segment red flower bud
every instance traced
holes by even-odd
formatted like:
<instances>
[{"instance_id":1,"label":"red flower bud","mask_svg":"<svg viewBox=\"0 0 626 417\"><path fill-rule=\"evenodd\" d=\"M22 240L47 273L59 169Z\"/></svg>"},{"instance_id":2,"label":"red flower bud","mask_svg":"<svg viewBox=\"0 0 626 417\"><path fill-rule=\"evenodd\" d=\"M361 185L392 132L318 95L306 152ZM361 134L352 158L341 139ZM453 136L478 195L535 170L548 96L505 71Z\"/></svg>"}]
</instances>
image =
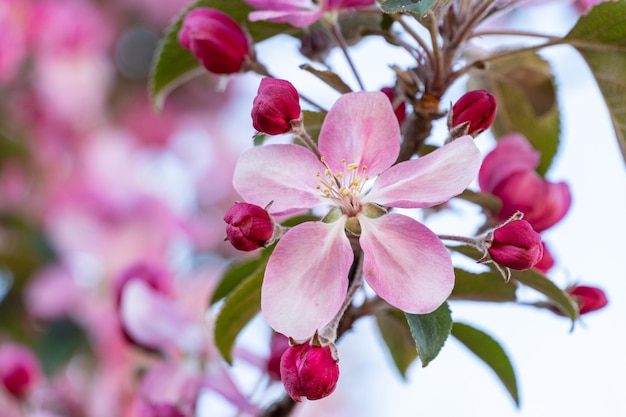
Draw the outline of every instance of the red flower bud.
<instances>
[{"instance_id":1,"label":"red flower bud","mask_svg":"<svg viewBox=\"0 0 626 417\"><path fill-rule=\"evenodd\" d=\"M292 84L285 80L269 78L263 78L258 89L257 95L254 99L251 115L253 122L253 126L257 131L273 135L282 134L288 132L292 129L291 121L299 119L301 114L298 92Z\"/></svg>"},{"instance_id":2,"label":"red flower bud","mask_svg":"<svg viewBox=\"0 0 626 417\"><path fill-rule=\"evenodd\" d=\"M452 119L451 128L456 127L464 123L469 122L467 134L474 136L489 128L495 119L497 107L495 97L484 90L475 90L466 93L455 103L452 109Z\"/></svg>"},{"instance_id":3,"label":"red flower bud","mask_svg":"<svg viewBox=\"0 0 626 417\"><path fill-rule=\"evenodd\" d=\"M406 117L406 104L404 100L403 100L394 108L394 112L400 126L402 125ZM390 87L385 87L380 90L389 98L389 100L393 105L395 98L395 90Z\"/></svg>"},{"instance_id":4,"label":"red flower bud","mask_svg":"<svg viewBox=\"0 0 626 417\"><path fill-rule=\"evenodd\" d=\"M226 230L227 238L235 248L244 251L251 251L265 246L268 241L272 238L274 231L273 221L267 211L261 207L252 204L244 203L238 203L229 209L224 218L227 225Z\"/></svg>"},{"instance_id":5,"label":"red flower bud","mask_svg":"<svg viewBox=\"0 0 626 417\"><path fill-rule=\"evenodd\" d=\"M184 18L181 29L178 34L178 39L181 45L192 53L208 71L217 74L229 74L239 72L245 59L249 54L249 47L246 35L236 21L221 11L203 7L199 7L190 11Z\"/></svg>"},{"instance_id":6,"label":"red flower bud","mask_svg":"<svg viewBox=\"0 0 626 417\"><path fill-rule=\"evenodd\" d=\"M543 254L541 259L538 263L534 265L534 268L541 272L545 274L555 265L555 261L545 242L542 242L543 250Z\"/></svg>"},{"instance_id":7,"label":"red flower bud","mask_svg":"<svg viewBox=\"0 0 626 417\"><path fill-rule=\"evenodd\" d=\"M607 305L608 301L604 291L596 287L586 286L572 286L565 291L575 298L579 307L579 314L584 314L601 309Z\"/></svg>"},{"instance_id":8,"label":"red flower bud","mask_svg":"<svg viewBox=\"0 0 626 417\"><path fill-rule=\"evenodd\" d=\"M22 399L32 388L38 381L41 375L41 371L39 363L34 354L26 347L21 345L9 343L0 347L0 381L4 386L8 392L18 399Z\"/></svg>"},{"instance_id":9,"label":"red flower bud","mask_svg":"<svg viewBox=\"0 0 626 417\"><path fill-rule=\"evenodd\" d=\"M307 343L289 347L282 356L280 366L281 379L287 392L294 400L299 402L303 396L310 400L317 400L328 396L334 391L339 377L339 367L331 346L315 346Z\"/></svg>"},{"instance_id":10,"label":"red flower bud","mask_svg":"<svg viewBox=\"0 0 626 417\"><path fill-rule=\"evenodd\" d=\"M487 250L493 261L502 266L508 267L517 270L523 270L531 268L539 262L543 256L543 249L541 237L532 227L529 223L524 220L513 220L497 228L493 232L493 238Z\"/></svg>"}]
</instances>

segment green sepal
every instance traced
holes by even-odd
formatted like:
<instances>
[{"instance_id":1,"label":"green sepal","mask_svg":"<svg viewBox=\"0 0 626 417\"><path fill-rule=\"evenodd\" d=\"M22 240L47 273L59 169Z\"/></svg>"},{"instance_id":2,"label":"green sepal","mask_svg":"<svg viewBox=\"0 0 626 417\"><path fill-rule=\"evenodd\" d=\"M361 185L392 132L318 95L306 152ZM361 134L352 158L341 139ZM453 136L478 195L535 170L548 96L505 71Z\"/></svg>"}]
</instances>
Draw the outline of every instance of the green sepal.
<instances>
[{"instance_id":1,"label":"green sepal","mask_svg":"<svg viewBox=\"0 0 626 417\"><path fill-rule=\"evenodd\" d=\"M449 335L452 328L452 323L451 312L447 303L445 301L439 308L432 312L427 314L405 314L409 327L417 348L418 355L423 367L427 366L439 353Z\"/></svg>"},{"instance_id":2,"label":"green sepal","mask_svg":"<svg viewBox=\"0 0 626 417\"><path fill-rule=\"evenodd\" d=\"M519 407L520 403L519 395L516 377L514 369L508 356L499 343L490 336L482 331L466 324L455 322L451 330L452 335L464 345L488 366L493 370L511 396L517 407Z\"/></svg>"}]
</instances>

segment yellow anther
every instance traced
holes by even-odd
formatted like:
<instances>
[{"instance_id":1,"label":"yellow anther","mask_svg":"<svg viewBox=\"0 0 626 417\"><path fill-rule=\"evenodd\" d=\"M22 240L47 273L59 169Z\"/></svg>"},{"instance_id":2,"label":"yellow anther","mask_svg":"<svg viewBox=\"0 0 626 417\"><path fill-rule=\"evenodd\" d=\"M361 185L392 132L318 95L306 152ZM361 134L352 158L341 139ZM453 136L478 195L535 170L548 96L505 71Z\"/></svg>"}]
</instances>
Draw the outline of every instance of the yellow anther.
<instances>
[{"instance_id":1,"label":"yellow anther","mask_svg":"<svg viewBox=\"0 0 626 417\"><path fill-rule=\"evenodd\" d=\"M330 169L327 168L324 173L326 176L330 176L331 174L331 173Z\"/></svg>"},{"instance_id":2,"label":"yellow anther","mask_svg":"<svg viewBox=\"0 0 626 417\"><path fill-rule=\"evenodd\" d=\"M358 165L355 163L350 163L352 164L348 164L347 167L350 170L356 170L358 169Z\"/></svg>"}]
</instances>

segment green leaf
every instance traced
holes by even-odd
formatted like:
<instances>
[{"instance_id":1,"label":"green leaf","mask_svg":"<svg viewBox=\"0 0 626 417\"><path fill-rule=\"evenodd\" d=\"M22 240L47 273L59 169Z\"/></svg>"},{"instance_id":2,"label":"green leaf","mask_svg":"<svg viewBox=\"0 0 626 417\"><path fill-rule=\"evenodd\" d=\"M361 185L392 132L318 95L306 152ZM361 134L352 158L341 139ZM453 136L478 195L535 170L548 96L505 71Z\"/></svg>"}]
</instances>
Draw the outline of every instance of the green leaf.
<instances>
[{"instance_id":1,"label":"green leaf","mask_svg":"<svg viewBox=\"0 0 626 417\"><path fill-rule=\"evenodd\" d=\"M472 352L494 371L505 387L518 407L519 407L519 396L515 373L514 369L504 349L491 337L482 331L465 324L455 322L452 329L452 335L463 344Z\"/></svg>"},{"instance_id":2,"label":"green leaf","mask_svg":"<svg viewBox=\"0 0 626 417\"><path fill-rule=\"evenodd\" d=\"M261 295L261 287L265 270L264 266L259 268L237 287L226 299L217 317L215 325L215 342L218 349L225 360L232 365L232 351L237 337L243 329L256 315L260 311L261 303L260 299Z\"/></svg>"},{"instance_id":3,"label":"green leaf","mask_svg":"<svg viewBox=\"0 0 626 417\"><path fill-rule=\"evenodd\" d=\"M418 353L423 367L427 366L439 353L450 333L452 326L451 312L447 303L443 303L438 309L428 314L405 314L414 340L416 344Z\"/></svg>"},{"instance_id":4,"label":"green leaf","mask_svg":"<svg viewBox=\"0 0 626 417\"><path fill-rule=\"evenodd\" d=\"M577 302L564 291L558 287L549 279L535 269L531 269L523 271L511 270L511 284L516 281L529 287L539 292L544 295L556 305L565 315L571 319L573 325L578 316L578 311ZM449 246L450 249L469 257L473 259L478 259L482 256L478 250L470 246ZM492 273L497 275L497 270L490 265Z\"/></svg>"},{"instance_id":5,"label":"green leaf","mask_svg":"<svg viewBox=\"0 0 626 417\"><path fill-rule=\"evenodd\" d=\"M223 275L212 296L210 303L211 305L226 297L244 281L261 268L264 268L271 252L271 250L264 250L258 258L235 262L229 267Z\"/></svg>"},{"instance_id":6,"label":"green leaf","mask_svg":"<svg viewBox=\"0 0 626 417\"><path fill-rule=\"evenodd\" d=\"M376 315L376 321L382 337L396 367L404 379L406 372L418 355L413 337L408 325L406 317L399 309L388 310Z\"/></svg>"},{"instance_id":7,"label":"green leaf","mask_svg":"<svg viewBox=\"0 0 626 417\"><path fill-rule=\"evenodd\" d=\"M419 15L424 15L435 2L435 0L384 0L380 5L383 12L386 13L402 13L406 12L415 13Z\"/></svg>"},{"instance_id":8,"label":"green leaf","mask_svg":"<svg viewBox=\"0 0 626 417\"><path fill-rule=\"evenodd\" d=\"M512 132L518 132L526 136L530 143L541 153L541 157L537 172L542 175L546 173L558 149L560 132L560 118L556 92L556 88L549 63L533 52L508 56L491 62L485 70L471 76L468 85L469 89L486 89L494 95L498 104L497 117L491 129L497 139Z\"/></svg>"},{"instance_id":9,"label":"green leaf","mask_svg":"<svg viewBox=\"0 0 626 417\"><path fill-rule=\"evenodd\" d=\"M46 374L52 374L69 361L80 352L85 353L89 351L89 343L85 333L81 328L72 321L66 319L62 319L49 324L41 338L36 341L35 348L41 361Z\"/></svg>"},{"instance_id":10,"label":"green leaf","mask_svg":"<svg viewBox=\"0 0 626 417\"><path fill-rule=\"evenodd\" d=\"M594 76L605 101L614 126L618 143L625 161L626 161L626 107L623 100L626 95L626 83L623 78L626 73L626 2L620 1L618 2L604 2L594 7L585 15L581 17L569 33L565 36L564 41L575 47L585 60Z\"/></svg>"},{"instance_id":11,"label":"green leaf","mask_svg":"<svg viewBox=\"0 0 626 417\"><path fill-rule=\"evenodd\" d=\"M514 282L505 283L500 274L488 272L477 274L466 271L461 269L455 268L455 285L449 300L465 300L495 302L515 302L517 298L516 293L517 288Z\"/></svg>"},{"instance_id":12,"label":"green leaf","mask_svg":"<svg viewBox=\"0 0 626 417\"><path fill-rule=\"evenodd\" d=\"M512 270L512 279L534 289L547 297L568 317L572 320L572 326L578 317L578 307L576 302L564 291L558 287L551 281L539 272L533 269L529 270L523 271Z\"/></svg>"},{"instance_id":13,"label":"green leaf","mask_svg":"<svg viewBox=\"0 0 626 417\"><path fill-rule=\"evenodd\" d=\"M302 64L300 68L314 75L318 78L337 91L342 94L348 93L353 90L342 80L340 76L333 72L328 70L318 70L308 64Z\"/></svg>"},{"instance_id":14,"label":"green leaf","mask_svg":"<svg viewBox=\"0 0 626 417\"><path fill-rule=\"evenodd\" d=\"M460 194L455 197L474 203L478 205L484 209L490 212L496 213L500 211L502 204L501 200L497 197L491 194L472 191L473 190L466 189Z\"/></svg>"},{"instance_id":15,"label":"green leaf","mask_svg":"<svg viewBox=\"0 0 626 417\"><path fill-rule=\"evenodd\" d=\"M248 22L247 17L252 8L240 0L223 1L219 0L199 0L184 10L166 30L165 34L156 49L150 76L150 93L154 107L161 109L168 94L178 86L197 75L204 73L204 69L193 55L179 44L177 37L184 17L190 10L200 7L207 7L221 10L245 27L256 43L278 34L295 30L287 25L270 23L262 21L256 22Z\"/></svg>"}]
</instances>

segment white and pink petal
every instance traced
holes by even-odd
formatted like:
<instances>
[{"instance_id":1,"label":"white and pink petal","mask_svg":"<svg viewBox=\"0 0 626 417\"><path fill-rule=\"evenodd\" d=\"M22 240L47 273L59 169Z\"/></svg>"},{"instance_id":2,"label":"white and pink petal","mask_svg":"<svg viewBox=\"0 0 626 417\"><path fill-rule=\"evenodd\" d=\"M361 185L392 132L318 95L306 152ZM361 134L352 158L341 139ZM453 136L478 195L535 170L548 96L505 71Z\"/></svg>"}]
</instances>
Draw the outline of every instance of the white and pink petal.
<instances>
[{"instance_id":1,"label":"white and pink petal","mask_svg":"<svg viewBox=\"0 0 626 417\"><path fill-rule=\"evenodd\" d=\"M400 131L397 119L387 96L380 92L357 92L343 95L336 102L330 110L321 128L319 139L319 149L333 173L343 171L343 159L348 164L354 163L361 167L366 166L368 175L372 178L390 167L397 159L400 147Z\"/></svg>"},{"instance_id":2,"label":"white and pink petal","mask_svg":"<svg viewBox=\"0 0 626 417\"><path fill-rule=\"evenodd\" d=\"M464 136L420 158L404 162L393 166L378 177L369 193L362 198L363 203L375 203L385 206L403 208L420 208L431 207L446 201L452 197L461 193L472 181L476 176L481 164L481 155L471 136Z\"/></svg>"},{"instance_id":3,"label":"white and pink petal","mask_svg":"<svg viewBox=\"0 0 626 417\"><path fill-rule=\"evenodd\" d=\"M274 144L250 148L243 152L238 161L233 177L233 185L236 191L249 203L264 207L272 200L270 212L277 215L288 214L327 203L323 201L320 191L316 189L319 179L315 173L323 172L325 168L313 153L301 146L290 144Z\"/></svg>"},{"instance_id":4,"label":"white and pink petal","mask_svg":"<svg viewBox=\"0 0 626 417\"><path fill-rule=\"evenodd\" d=\"M344 230L346 216L331 224L320 222L306 222L291 229L281 238L270 258L265 272L261 300L263 314L268 324L276 331L297 340L307 339L329 322L338 312L346 295L348 284L348 275L353 259L352 249Z\"/></svg>"},{"instance_id":5,"label":"white and pink petal","mask_svg":"<svg viewBox=\"0 0 626 417\"><path fill-rule=\"evenodd\" d=\"M374 219L359 216L362 232L359 241L364 254L363 272L366 281L377 294L390 304L407 313L422 314L434 311L449 297L454 285L454 274L452 262L448 251L436 235L425 226L410 217L399 214L390 214Z\"/></svg>"}]
</instances>

